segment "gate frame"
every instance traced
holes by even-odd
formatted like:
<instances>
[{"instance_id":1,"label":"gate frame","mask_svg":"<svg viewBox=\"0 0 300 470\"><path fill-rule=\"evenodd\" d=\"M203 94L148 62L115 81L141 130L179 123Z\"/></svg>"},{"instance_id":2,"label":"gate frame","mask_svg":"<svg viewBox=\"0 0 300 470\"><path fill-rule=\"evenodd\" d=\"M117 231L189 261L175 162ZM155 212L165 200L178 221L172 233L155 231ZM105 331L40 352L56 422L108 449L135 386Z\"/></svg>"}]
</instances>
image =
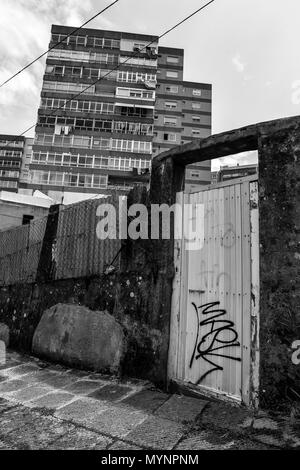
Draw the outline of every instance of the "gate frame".
<instances>
[{"instance_id":1,"label":"gate frame","mask_svg":"<svg viewBox=\"0 0 300 470\"><path fill-rule=\"evenodd\" d=\"M202 388L191 383L183 381L177 378L178 360L180 356L180 350L182 343L180 336L180 330L181 312L187 293L187 288L188 276L182 276L184 270L183 266L186 261L186 252L183 248L184 242L184 237L174 240L174 269L175 273L173 281L173 287L171 304L170 333L169 352L168 356L167 379L169 384L174 383L182 389L187 390L194 394L232 402L232 403L243 404L256 409L259 405L259 363L260 359L259 354L259 220L258 197L258 179L257 175L234 179L229 181L206 186L196 192L211 190L242 183L249 182L250 248L250 313L249 317L250 327L250 349L247 355L246 374L244 370L244 362L242 362L242 379L241 401L236 399L225 392L206 391ZM182 218L179 220L179 213L175 211L175 230L181 230L183 222L183 209L181 212ZM179 191L176 195L176 206L184 204L184 193ZM245 384L243 378L248 377Z\"/></svg>"}]
</instances>

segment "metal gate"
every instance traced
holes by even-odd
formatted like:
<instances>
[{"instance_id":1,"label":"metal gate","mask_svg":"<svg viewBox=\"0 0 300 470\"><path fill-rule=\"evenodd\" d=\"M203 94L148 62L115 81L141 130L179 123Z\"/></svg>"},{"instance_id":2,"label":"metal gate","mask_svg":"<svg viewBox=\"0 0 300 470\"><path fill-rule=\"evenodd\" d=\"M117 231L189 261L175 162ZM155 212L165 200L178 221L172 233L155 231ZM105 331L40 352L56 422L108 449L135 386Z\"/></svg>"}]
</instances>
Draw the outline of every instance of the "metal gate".
<instances>
[{"instance_id":1,"label":"metal gate","mask_svg":"<svg viewBox=\"0 0 300 470\"><path fill-rule=\"evenodd\" d=\"M193 194L177 193L177 202L183 208L175 213L175 227L177 231L183 228L184 237L175 240L175 276L173 289L168 374L170 380L191 384L204 394L241 402L253 406L257 406L258 376L259 252L258 225L258 182L252 177L249 177L216 185Z\"/></svg>"}]
</instances>

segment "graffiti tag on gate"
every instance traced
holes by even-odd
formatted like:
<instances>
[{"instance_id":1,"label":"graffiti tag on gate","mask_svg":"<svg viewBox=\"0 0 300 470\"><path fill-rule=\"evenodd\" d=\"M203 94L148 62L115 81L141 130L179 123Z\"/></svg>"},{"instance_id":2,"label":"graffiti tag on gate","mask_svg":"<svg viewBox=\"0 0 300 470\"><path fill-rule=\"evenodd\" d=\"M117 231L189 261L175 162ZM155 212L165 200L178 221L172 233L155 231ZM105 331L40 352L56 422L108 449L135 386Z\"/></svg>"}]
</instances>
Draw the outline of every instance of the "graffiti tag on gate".
<instances>
[{"instance_id":1,"label":"graffiti tag on gate","mask_svg":"<svg viewBox=\"0 0 300 470\"><path fill-rule=\"evenodd\" d=\"M223 367L217 364L215 357L221 357L236 361L241 361L240 357L231 356L226 354L226 348L239 347L238 334L234 328L234 323L231 321L224 318L227 312L223 309L213 309L221 304L219 301L205 304L198 307L193 301L192 304L197 320L197 331L195 343L189 366L191 369L195 360L202 359L211 365L211 368L202 375L196 383L199 384L210 374L215 371L223 370ZM201 328L206 326L210 327L207 333L200 337ZM229 339L224 339L223 331L229 333Z\"/></svg>"}]
</instances>

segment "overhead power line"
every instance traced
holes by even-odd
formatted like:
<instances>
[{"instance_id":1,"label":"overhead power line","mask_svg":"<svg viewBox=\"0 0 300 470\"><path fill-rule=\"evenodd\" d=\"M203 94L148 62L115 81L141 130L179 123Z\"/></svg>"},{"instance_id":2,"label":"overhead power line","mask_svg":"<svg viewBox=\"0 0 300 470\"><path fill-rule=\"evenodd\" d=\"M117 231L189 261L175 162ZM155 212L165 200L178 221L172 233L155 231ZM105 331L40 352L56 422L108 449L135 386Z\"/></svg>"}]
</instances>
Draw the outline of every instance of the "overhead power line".
<instances>
[{"instance_id":1,"label":"overhead power line","mask_svg":"<svg viewBox=\"0 0 300 470\"><path fill-rule=\"evenodd\" d=\"M115 0L115 1L100 11L80 26L67 35L60 41L51 47L21 69L17 72L11 76L2 83L0 84L0 88L11 81L14 78L20 74L32 65L43 57L50 51L67 40L69 37L73 35L80 30L89 23L95 19L103 13L109 9L115 4L119 2L119 0Z\"/></svg>"},{"instance_id":2,"label":"overhead power line","mask_svg":"<svg viewBox=\"0 0 300 470\"><path fill-rule=\"evenodd\" d=\"M103 76L99 78L94 82L90 84L80 92L72 96L70 99L66 100L64 104L48 114L44 113L48 116L54 116L60 110L64 108L70 102L76 98L83 94L90 88L104 79L121 66L137 55L142 51L146 49L150 46L155 42L165 36L178 27L204 9L214 2L216 0L211 0L201 7L167 30L155 39L150 42L142 48L127 59L121 62L107 73ZM20 134L19 137L24 135L36 126L37 123L35 123Z\"/></svg>"}]
</instances>

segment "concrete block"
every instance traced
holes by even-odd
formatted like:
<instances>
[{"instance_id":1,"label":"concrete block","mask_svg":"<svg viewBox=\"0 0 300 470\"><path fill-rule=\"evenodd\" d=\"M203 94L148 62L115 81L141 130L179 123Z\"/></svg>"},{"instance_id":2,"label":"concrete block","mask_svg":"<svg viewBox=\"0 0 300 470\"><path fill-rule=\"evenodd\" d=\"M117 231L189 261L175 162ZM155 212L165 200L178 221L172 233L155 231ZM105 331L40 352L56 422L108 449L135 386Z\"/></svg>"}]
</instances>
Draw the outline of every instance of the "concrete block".
<instances>
[{"instance_id":1,"label":"concrete block","mask_svg":"<svg viewBox=\"0 0 300 470\"><path fill-rule=\"evenodd\" d=\"M126 344L124 332L122 326L108 312L93 311L85 307L69 304L58 304L44 312L33 337L33 352L37 355L55 361L61 362L76 367L99 371L107 371L115 373L119 371L120 363L126 348Z\"/></svg>"}]
</instances>

